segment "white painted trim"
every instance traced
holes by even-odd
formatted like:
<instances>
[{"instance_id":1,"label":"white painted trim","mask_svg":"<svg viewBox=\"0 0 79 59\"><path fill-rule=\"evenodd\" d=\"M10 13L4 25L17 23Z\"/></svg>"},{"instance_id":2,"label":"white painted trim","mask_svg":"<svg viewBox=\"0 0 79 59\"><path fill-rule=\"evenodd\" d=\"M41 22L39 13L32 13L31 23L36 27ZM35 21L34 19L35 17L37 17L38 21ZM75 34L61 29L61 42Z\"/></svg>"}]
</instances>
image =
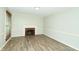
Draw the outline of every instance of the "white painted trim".
<instances>
[{"instance_id":1,"label":"white painted trim","mask_svg":"<svg viewBox=\"0 0 79 59\"><path fill-rule=\"evenodd\" d=\"M0 49L0 52L4 46L11 40L11 36L4 44Z\"/></svg>"},{"instance_id":2,"label":"white painted trim","mask_svg":"<svg viewBox=\"0 0 79 59\"><path fill-rule=\"evenodd\" d=\"M79 51L79 49L68 44L62 42L56 39L59 39L53 36L54 37L52 37L45 34L44 35L48 36L48 37L53 39L61 43L71 47L72 48L73 48Z\"/></svg>"},{"instance_id":3,"label":"white painted trim","mask_svg":"<svg viewBox=\"0 0 79 59\"><path fill-rule=\"evenodd\" d=\"M78 37L79 39L79 34L77 34L69 32L62 31L58 30L60 31L54 30L54 32L58 32L64 34L75 37ZM62 43L71 47L77 50L79 50L79 49L68 44L66 44L62 42ZM56 39L58 38L52 37Z\"/></svg>"},{"instance_id":4,"label":"white painted trim","mask_svg":"<svg viewBox=\"0 0 79 59\"><path fill-rule=\"evenodd\" d=\"M58 38L48 36L49 35L43 34L45 35L56 40L57 41L64 44L73 48L79 51L79 49L68 44L66 44L62 42L61 42L58 40L57 40ZM4 44L0 49L0 52L4 46L11 40L11 36ZM69 34L70 36L71 32L70 34L65 32L61 32L64 33ZM18 37L18 36L17 35L17 37Z\"/></svg>"},{"instance_id":5,"label":"white painted trim","mask_svg":"<svg viewBox=\"0 0 79 59\"><path fill-rule=\"evenodd\" d=\"M70 32L66 32L62 30L63 31L59 30L54 29L54 30L51 31L56 32L68 35L70 36L79 37L79 34L74 33ZM53 36L54 37L52 37L45 34L45 35L58 41L62 43L75 49L79 51L79 49L75 47L68 44L64 43L57 39L60 39Z\"/></svg>"}]
</instances>

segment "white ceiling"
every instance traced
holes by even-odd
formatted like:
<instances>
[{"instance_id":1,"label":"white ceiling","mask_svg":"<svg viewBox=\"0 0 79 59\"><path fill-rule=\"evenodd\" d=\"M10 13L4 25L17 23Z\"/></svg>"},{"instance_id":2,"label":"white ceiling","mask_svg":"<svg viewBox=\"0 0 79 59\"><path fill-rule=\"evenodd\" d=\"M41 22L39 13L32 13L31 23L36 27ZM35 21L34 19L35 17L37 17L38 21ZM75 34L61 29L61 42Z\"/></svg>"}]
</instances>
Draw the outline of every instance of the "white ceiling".
<instances>
[{"instance_id":1,"label":"white ceiling","mask_svg":"<svg viewBox=\"0 0 79 59\"><path fill-rule=\"evenodd\" d=\"M66 7L40 7L40 9L39 10L35 10L35 8L33 7L9 7L9 10L13 12L17 12L28 13L37 15L42 16L48 16L52 14L61 12L66 11L72 8Z\"/></svg>"}]
</instances>

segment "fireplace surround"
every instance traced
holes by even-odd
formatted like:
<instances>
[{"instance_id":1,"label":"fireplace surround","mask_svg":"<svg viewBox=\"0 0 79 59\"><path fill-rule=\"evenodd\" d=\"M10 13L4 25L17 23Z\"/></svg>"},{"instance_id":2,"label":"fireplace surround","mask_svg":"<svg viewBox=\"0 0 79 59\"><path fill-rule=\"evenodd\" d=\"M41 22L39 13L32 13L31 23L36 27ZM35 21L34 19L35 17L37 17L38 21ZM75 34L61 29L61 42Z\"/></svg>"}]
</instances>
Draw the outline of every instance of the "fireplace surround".
<instances>
[{"instance_id":1,"label":"fireplace surround","mask_svg":"<svg viewBox=\"0 0 79 59\"><path fill-rule=\"evenodd\" d=\"M35 34L35 28L25 28L25 36L34 36Z\"/></svg>"}]
</instances>

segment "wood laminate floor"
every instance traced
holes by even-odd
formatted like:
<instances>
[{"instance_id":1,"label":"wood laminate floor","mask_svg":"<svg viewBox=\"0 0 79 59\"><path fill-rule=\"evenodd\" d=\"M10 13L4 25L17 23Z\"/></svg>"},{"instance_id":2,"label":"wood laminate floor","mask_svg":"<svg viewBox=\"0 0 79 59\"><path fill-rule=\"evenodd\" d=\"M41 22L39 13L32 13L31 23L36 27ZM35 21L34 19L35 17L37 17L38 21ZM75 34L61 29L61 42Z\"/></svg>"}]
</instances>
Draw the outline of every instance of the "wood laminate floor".
<instances>
[{"instance_id":1,"label":"wood laminate floor","mask_svg":"<svg viewBox=\"0 0 79 59\"><path fill-rule=\"evenodd\" d=\"M10 40L5 46L6 47L3 47L2 51L76 51L76 50L59 42L44 35L35 35L37 36L33 36L21 37L15 37Z\"/></svg>"}]
</instances>

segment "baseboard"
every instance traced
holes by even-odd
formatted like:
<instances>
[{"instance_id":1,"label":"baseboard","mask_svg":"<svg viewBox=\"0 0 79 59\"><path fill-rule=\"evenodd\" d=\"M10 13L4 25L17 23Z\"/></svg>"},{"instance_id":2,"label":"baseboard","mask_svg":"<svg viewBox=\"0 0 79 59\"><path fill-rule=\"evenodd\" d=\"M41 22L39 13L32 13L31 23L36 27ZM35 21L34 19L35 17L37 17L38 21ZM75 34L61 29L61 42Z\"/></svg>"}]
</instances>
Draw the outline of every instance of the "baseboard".
<instances>
[{"instance_id":1,"label":"baseboard","mask_svg":"<svg viewBox=\"0 0 79 59\"><path fill-rule=\"evenodd\" d=\"M4 43L4 45L0 48L0 52L4 46L10 41L11 37Z\"/></svg>"},{"instance_id":2,"label":"baseboard","mask_svg":"<svg viewBox=\"0 0 79 59\"><path fill-rule=\"evenodd\" d=\"M19 37L23 36L24 37L26 35L19 35L17 36L11 36L14 37ZM44 35L42 34L35 34L35 36L38 35Z\"/></svg>"},{"instance_id":3,"label":"baseboard","mask_svg":"<svg viewBox=\"0 0 79 59\"><path fill-rule=\"evenodd\" d=\"M41 34L44 35L45 35L49 37L50 38L54 39L59 42L66 45L79 51L79 49L68 44L66 44L58 40L57 39L59 38L52 37L45 34ZM0 52L4 46L11 40L11 36L4 44L0 49Z\"/></svg>"},{"instance_id":4,"label":"baseboard","mask_svg":"<svg viewBox=\"0 0 79 59\"><path fill-rule=\"evenodd\" d=\"M56 40L57 41L70 47L78 51L79 51L79 49L68 44L66 44L56 39L59 39L54 37L55 36L52 37L45 34L43 35L45 35L52 39Z\"/></svg>"}]
</instances>

